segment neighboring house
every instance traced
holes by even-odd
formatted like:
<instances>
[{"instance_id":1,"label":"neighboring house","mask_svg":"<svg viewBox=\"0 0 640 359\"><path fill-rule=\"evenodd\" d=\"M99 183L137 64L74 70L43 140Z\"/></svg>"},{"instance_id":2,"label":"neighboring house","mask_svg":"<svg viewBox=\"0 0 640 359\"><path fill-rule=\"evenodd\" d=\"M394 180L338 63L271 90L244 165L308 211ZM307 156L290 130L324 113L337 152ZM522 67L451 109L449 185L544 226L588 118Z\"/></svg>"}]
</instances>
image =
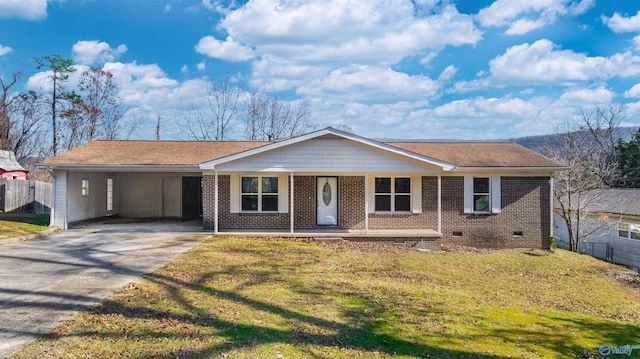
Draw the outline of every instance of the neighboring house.
<instances>
[{"instance_id":1,"label":"neighboring house","mask_svg":"<svg viewBox=\"0 0 640 359\"><path fill-rule=\"evenodd\" d=\"M596 189L582 194L580 199L582 211L580 218L580 230L578 248L579 252L586 253L598 258L631 267L637 271L640 266L640 189ZM562 248L569 248L567 225L557 212L555 217L555 235L558 246Z\"/></svg>"},{"instance_id":2,"label":"neighboring house","mask_svg":"<svg viewBox=\"0 0 640 359\"><path fill-rule=\"evenodd\" d=\"M0 178L13 179L20 179L25 180L28 171L19 164L16 159L15 155L12 151L4 150L0 150Z\"/></svg>"},{"instance_id":3,"label":"neighboring house","mask_svg":"<svg viewBox=\"0 0 640 359\"><path fill-rule=\"evenodd\" d=\"M125 217L165 217L202 218L204 228L215 233L228 232L243 233L257 231L303 236L312 233L346 233L364 238L391 238L409 236L474 246L548 248L552 228L552 175L562 165L515 143L498 142L380 142L329 128L279 142L94 141L45 161L40 165L51 171L54 179L54 199L51 224L65 229L71 222L116 214Z\"/></svg>"}]
</instances>

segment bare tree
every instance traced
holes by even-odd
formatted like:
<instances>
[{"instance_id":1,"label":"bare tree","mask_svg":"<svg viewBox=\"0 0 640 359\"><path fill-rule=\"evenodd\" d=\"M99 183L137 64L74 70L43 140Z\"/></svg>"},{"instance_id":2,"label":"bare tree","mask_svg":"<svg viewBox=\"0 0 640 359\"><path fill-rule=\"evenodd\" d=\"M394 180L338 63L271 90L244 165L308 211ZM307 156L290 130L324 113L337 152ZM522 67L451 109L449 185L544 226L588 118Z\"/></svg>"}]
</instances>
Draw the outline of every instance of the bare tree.
<instances>
[{"instance_id":1,"label":"bare tree","mask_svg":"<svg viewBox=\"0 0 640 359\"><path fill-rule=\"evenodd\" d=\"M615 145L618 141L617 129L622 119L622 110L617 107L604 108L600 107L587 111L582 111L578 125L567 122L561 123L556 130L556 136L541 149L544 154L566 165L566 170L556 172L554 179L554 196L557 203L559 213L566 225L568 230L569 249L577 252L579 239L586 240L593 230L585 231L580 222L586 217L588 205L599 198L595 195L586 195L588 191L599 188L607 187L616 181L617 166Z\"/></svg>"},{"instance_id":2,"label":"bare tree","mask_svg":"<svg viewBox=\"0 0 640 359\"><path fill-rule=\"evenodd\" d=\"M32 91L27 93L17 95L12 102L12 111L13 118L10 131L10 143L8 149L12 151L16 154L16 158L20 161L30 158L40 158L48 155L48 149L44 146L47 130L45 123L46 117L46 110L44 104L36 93Z\"/></svg>"},{"instance_id":3,"label":"bare tree","mask_svg":"<svg viewBox=\"0 0 640 359\"><path fill-rule=\"evenodd\" d=\"M103 70L99 68L90 68L82 73L79 84L79 91L83 98L82 108L84 113L85 121L83 134L85 142L98 138L103 139L116 139L120 126L120 122L122 115L120 108L121 101L117 94L118 88L111 72Z\"/></svg>"},{"instance_id":4,"label":"bare tree","mask_svg":"<svg viewBox=\"0 0 640 359\"><path fill-rule=\"evenodd\" d=\"M76 71L72 64L72 60L63 58L59 55L51 55L47 56L34 58L38 69L43 68L47 68L53 72L50 78L52 82L52 94L50 102L51 108L52 130L52 152L54 156L57 155L59 137L60 137L58 125L59 106L60 102L67 99L69 95L65 90L63 85L69 78L69 74Z\"/></svg>"},{"instance_id":5,"label":"bare tree","mask_svg":"<svg viewBox=\"0 0 640 359\"><path fill-rule=\"evenodd\" d=\"M12 125L11 112L12 103L15 101L16 97L10 93L12 87L17 83L21 76L21 72L12 73L11 79L6 82L0 76L0 84L2 92L0 95L0 149L5 150L11 150L11 129Z\"/></svg>"},{"instance_id":6,"label":"bare tree","mask_svg":"<svg viewBox=\"0 0 640 359\"><path fill-rule=\"evenodd\" d=\"M196 140L209 141L222 141L226 139L228 130L233 124L238 115L241 98L243 92L237 83L233 82L229 76L226 74L222 81L210 81L203 95L203 101L192 105L188 112L193 114L193 117L188 116L186 122L188 135Z\"/></svg>"},{"instance_id":7,"label":"bare tree","mask_svg":"<svg viewBox=\"0 0 640 359\"><path fill-rule=\"evenodd\" d=\"M293 102L286 102L282 100L275 94L265 94L253 90L248 99L246 105L245 119L246 129L246 135L249 140L277 141L293 137L307 132L313 128L313 125L309 119L309 111L307 103L301 100Z\"/></svg>"}]
</instances>

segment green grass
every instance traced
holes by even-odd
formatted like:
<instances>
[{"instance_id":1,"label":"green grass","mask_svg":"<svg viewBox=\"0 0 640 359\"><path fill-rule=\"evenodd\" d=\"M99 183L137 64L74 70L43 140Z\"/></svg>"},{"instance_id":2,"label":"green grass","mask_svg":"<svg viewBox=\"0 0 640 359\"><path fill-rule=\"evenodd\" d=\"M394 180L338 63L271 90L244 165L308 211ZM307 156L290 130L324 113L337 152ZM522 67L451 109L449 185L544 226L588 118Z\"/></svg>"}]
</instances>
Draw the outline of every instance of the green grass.
<instances>
[{"instance_id":1,"label":"green grass","mask_svg":"<svg viewBox=\"0 0 640 359\"><path fill-rule=\"evenodd\" d=\"M49 215L17 214L4 214L0 214L0 239L9 238L36 233L40 232L48 228L49 219Z\"/></svg>"},{"instance_id":2,"label":"green grass","mask_svg":"<svg viewBox=\"0 0 640 359\"><path fill-rule=\"evenodd\" d=\"M355 249L351 246L322 246L306 243L213 238L140 281L121 290L95 309L82 313L17 354L16 358L130 357L135 358L169 357L284 358L508 358L575 358L586 353L597 353L599 347L606 343L617 346L640 344L640 290L616 282L608 274L621 268L581 255L560 250L549 256L540 251L498 251L487 255L473 254L425 253L392 249L388 252Z\"/></svg>"}]
</instances>

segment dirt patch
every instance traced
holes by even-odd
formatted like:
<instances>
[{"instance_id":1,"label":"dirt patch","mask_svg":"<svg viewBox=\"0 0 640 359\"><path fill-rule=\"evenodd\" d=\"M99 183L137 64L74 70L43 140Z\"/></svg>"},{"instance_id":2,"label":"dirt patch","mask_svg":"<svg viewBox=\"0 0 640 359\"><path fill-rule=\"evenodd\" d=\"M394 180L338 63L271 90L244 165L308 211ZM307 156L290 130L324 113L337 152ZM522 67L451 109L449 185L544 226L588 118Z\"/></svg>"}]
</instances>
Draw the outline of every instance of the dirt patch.
<instances>
[{"instance_id":1,"label":"dirt patch","mask_svg":"<svg viewBox=\"0 0 640 359\"><path fill-rule=\"evenodd\" d=\"M623 285L637 289L640 289L640 275L632 271L626 270L614 270L606 272L606 275L613 280Z\"/></svg>"}]
</instances>

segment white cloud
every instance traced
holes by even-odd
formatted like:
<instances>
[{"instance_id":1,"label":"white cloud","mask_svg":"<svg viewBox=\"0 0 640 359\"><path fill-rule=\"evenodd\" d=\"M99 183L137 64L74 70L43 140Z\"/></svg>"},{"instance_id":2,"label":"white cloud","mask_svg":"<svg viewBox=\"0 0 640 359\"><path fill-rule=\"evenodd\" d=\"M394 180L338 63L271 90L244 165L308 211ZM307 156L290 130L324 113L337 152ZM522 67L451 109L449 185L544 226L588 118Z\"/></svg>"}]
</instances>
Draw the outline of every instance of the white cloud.
<instances>
[{"instance_id":1,"label":"white cloud","mask_svg":"<svg viewBox=\"0 0 640 359\"><path fill-rule=\"evenodd\" d=\"M298 86L297 93L305 96L340 99L348 98L351 102L364 102L373 101L377 103L387 103L401 101L414 101L436 96L437 92L440 87L439 83L423 75L410 75L387 68L373 67L365 65L361 65L332 70L327 77Z\"/></svg>"},{"instance_id":2,"label":"white cloud","mask_svg":"<svg viewBox=\"0 0 640 359\"><path fill-rule=\"evenodd\" d=\"M238 61L245 61L254 57L252 50L248 47L237 42L229 35L224 42L216 39L212 36L206 36L201 39L195 47L196 52L210 57L224 60L237 62Z\"/></svg>"},{"instance_id":3,"label":"white cloud","mask_svg":"<svg viewBox=\"0 0 640 359\"><path fill-rule=\"evenodd\" d=\"M526 43L514 46L506 50L504 54L496 57L490 61L490 76L488 80L494 85L500 85L516 83L520 85L539 84L560 85L564 86L598 80L605 80L616 76L625 77L634 76L640 74L640 57L636 56L629 52L614 55L610 57L590 57L582 53L577 53L571 50L561 50L549 40L543 39L531 44ZM471 88L477 85L472 82L465 85ZM487 85L487 79L482 79L483 84Z\"/></svg>"},{"instance_id":4,"label":"white cloud","mask_svg":"<svg viewBox=\"0 0 640 359\"><path fill-rule=\"evenodd\" d=\"M602 16L603 23L617 33L628 32L636 32L640 31L640 12L639 10L635 16L627 17L615 12L612 17L608 17Z\"/></svg>"},{"instance_id":5,"label":"white cloud","mask_svg":"<svg viewBox=\"0 0 640 359\"><path fill-rule=\"evenodd\" d=\"M615 94L609 90L603 87L599 87L592 89L571 89L562 94L555 102L556 106L562 105L563 106L580 107L602 105L610 104Z\"/></svg>"},{"instance_id":6,"label":"white cloud","mask_svg":"<svg viewBox=\"0 0 640 359\"><path fill-rule=\"evenodd\" d=\"M74 44L72 50L72 56L75 62L82 64L89 65L96 63L103 63L108 61L112 61L127 51L127 47L123 44L114 49L107 43L94 40L92 41L79 41Z\"/></svg>"},{"instance_id":7,"label":"white cloud","mask_svg":"<svg viewBox=\"0 0 640 359\"><path fill-rule=\"evenodd\" d=\"M168 13L171 9L171 4L166 4L164 8L163 13Z\"/></svg>"},{"instance_id":8,"label":"white cloud","mask_svg":"<svg viewBox=\"0 0 640 359\"><path fill-rule=\"evenodd\" d=\"M204 71L206 68L206 61L204 60L200 62L196 65L196 68L200 71Z\"/></svg>"},{"instance_id":9,"label":"white cloud","mask_svg":"<svg viewBox=\"0 0 640 359\"><path fill-rule=\"evenodd\" d=\"M640 84L636 84L630 89L624 92L624 97L629 98L640 98Z\"/></svg>"},{"instance_id":10,"label":"white cloud","mask_svg":"<svg viewBox=\"0 0 640 359\"><path fill-rule=\"evenodd\" d=\"M188 75L189 71L188 67L185 63L181 68L180 70L183 75Z\"/></svg>"},{"instance_id":11,"label":"white cloud","mask_svg":"<svg viewBox=\"0 0 640 359\"><path fill-rule=\"evenodd\" d=\"M48 0L2 0L0 3L0 18L19 18L27 20L41 20L47 17L47 6Z\"/></svg>"},{"instance_id":12,"label":"white cloud","mask_svg":"<svg viewBox=\"0 0 640 359\"><path fill-rule=\"evenodd\" d=\"M593 0L574 1L570 0L541 0L533 1L511 0L497 0L487 7L479 11L476 18L483 27L498 26L509 26L506 32L507 35L521 35L529 32L533 30L555 22L558 16L578 15L584 13L596 4Z\"/></svg>"},{"instance_id":13,"label":"white cloud","mask_svg":"<svg viewBox=\"0 0 640 359\"><path fill-rule=\"evenodd\" d=\"M6 55L7 54L13 51L13 49L12 48L7 46L2 46L0 43L0 56Z\"/></svg>"},{"instance_id":14,"label":"white cloud","mask_svg":"<svg viewBox=\"0 0 640 359\"><path fill-rule=\"evenodd\" d=\"M526 19L519 19L514 21L506 32L507 35L520 35L525 34L531 31L542 27L546 25L545 21L539 19L534 21Z\"/></svg>"}]
</instances>

